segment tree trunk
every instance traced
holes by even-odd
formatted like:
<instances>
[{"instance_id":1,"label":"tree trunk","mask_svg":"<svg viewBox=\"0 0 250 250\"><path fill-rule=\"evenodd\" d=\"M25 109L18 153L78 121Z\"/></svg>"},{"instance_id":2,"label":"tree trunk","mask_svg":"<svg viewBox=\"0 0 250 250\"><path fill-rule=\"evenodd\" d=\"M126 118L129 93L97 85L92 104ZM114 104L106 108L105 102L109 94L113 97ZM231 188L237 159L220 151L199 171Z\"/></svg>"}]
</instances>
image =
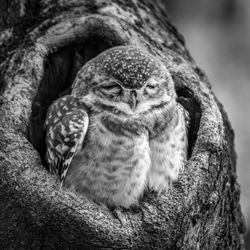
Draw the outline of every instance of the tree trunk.
<instances>
[{"instance_id":1,"label":"tree trunk","mask_svg":"<svg viewBox=\"0 0 250 250\"><path fill-rule=\"evenodd\" d=\"M60 0L56 1L28 0L3 0L0 12L0 94L0 210L0 249L244 249L243 236L245 226L239 203L240 188L236 180L236 157L234 149L234 134L222 106L216 98L206 77L202 70L198 68L185 47L184 39L170 23L165 11L159 1L91 0ZM45 145L43 125L47 108L52 101L70 91L70 87L77 71L84 63L106 49L114 46L131 44L143 48L164 62L173 77L179 101L190 114L189 137L189 158L182 173L169 191L158 196L147 191L140 202L140 211L124 211L127 221L122 225L109 211L84 198L60 189L58 177L48 172L44 161ZM75 59L81 53L81 61Z\"/></svg>"}]
</instances>

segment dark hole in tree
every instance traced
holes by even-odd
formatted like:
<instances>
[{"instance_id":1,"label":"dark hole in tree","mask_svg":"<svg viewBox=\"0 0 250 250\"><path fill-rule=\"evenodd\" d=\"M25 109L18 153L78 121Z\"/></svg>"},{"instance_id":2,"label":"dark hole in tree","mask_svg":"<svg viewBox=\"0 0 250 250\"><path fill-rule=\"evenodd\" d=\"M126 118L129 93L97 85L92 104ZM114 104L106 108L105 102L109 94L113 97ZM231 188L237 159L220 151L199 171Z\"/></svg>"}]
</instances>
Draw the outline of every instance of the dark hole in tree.
<instances>
[{"instance_id":1,"label":"dark hole in tree","mask_svg":"<svg viewBox=\"0 0 250 250\"><path fill-rule=\"evenodd\" d=\"M193 93L189 88L185 87L181 87L176 90L177 94L177 100L185 109L188 113L189 117L188 132L188 158L190 158L192 153L192 151L196 141L199 128L200 121L201 115L201 108L199 102L194 97Z\"/></svg>"},{"instance_id":2,"label":"dark hole in tree","mask_svg":"<svg viewBox=\"0 0 250 250\"><path fill-rule=\"evenodd\" d=\"M101 37L94 36L86 41L73 43L51 54L46 58L44 68L44 75L39 87L38 92L32 104L32 113L30 119L29 134L28 136L30 141L39 153L43 163L47 168L47 164L45 160L46 147L45 142L45 132L43 128L47 110L49 106L52 102L60 97L71 93L71 86L79 69L88 61L95 57L100 53L107 49L121 44L114 44L114 42L106 41Z\"/></svg>"}]
</instances>

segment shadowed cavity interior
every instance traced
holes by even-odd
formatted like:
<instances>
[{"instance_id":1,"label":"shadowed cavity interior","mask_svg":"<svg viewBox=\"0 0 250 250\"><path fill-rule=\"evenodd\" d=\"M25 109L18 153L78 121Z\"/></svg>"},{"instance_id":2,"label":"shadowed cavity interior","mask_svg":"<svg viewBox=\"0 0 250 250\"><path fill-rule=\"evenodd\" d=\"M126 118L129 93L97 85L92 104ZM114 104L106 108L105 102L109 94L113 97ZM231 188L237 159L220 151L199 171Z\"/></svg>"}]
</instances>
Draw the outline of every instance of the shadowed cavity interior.
<instances>
[{"instance_id":1,"label":"shadowed cavity interior","mask_svg":"<svg viewBox=\"0 0 250 250\"><path fill-rule=\"evenodd\" d=\"M201 108L200 104L196 98L195 99L193 93L189 88L185 87L181 87L176 90L177 94L177 100L184 108L187 112L189 119L187 127L188 131L188 158L190 158L192 153L192 151L196 141L200 123L201 115Z\"/></svg>"}]
</instances>

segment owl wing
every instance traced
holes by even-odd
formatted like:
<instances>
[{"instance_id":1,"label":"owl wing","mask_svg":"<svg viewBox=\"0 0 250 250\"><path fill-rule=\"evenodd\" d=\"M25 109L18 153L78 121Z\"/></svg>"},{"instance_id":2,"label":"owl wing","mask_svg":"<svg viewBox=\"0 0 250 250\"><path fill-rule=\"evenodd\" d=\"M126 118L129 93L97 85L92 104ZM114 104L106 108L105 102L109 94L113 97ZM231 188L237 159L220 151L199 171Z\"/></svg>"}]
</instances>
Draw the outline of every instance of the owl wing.
<instances>
[{"instance_id":1,"label":"owl wing","mask_svg":"<svg viewBox=\"0 0 250 250\"><path fill-rule=\"evenodd\" d=\"M150 170L148 174L148 186L152 189L158 191L167 190L170 183L178 178L179 172L183 169L187 156L187 130L185 122L185 115L183 111L178 104L176 107L176 114L170 124L164 129L155 137L150 140L149 144L151 152L151 166Z\"/></svg>"},{"instance_id":2,"label":"owl wing","mask_svg":"<svg viewBox=\"0 0 250 250\"><path fill-rule=\"evenodd\" d=\"M88 127L89 120L86 108L80 103L78 98L71 96L65 96L55 101L48 109L47 116L45 121L46 137L46 145L47 149L46 156L46 160L49 165L49 170L60 175L61 184L63 184L66 175L74 155L81 150Z\"/></svg>"}]
</instances>

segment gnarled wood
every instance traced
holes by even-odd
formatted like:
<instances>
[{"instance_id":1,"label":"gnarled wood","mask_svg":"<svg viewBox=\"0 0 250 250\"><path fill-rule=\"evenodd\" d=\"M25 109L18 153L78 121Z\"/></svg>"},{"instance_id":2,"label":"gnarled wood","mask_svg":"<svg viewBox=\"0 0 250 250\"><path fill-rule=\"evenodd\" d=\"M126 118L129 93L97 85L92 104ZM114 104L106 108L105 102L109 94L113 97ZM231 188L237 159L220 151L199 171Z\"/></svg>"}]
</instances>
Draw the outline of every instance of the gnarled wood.
<instances>
[{"instance_id":1,"label":"gnarled wood","mask_svg":"<svg viewBox=\"0 0 250 250\"><path fill-rule=\"evenodd\" d=\"M7 249L171 249L244 249L243 239L244 223L239 204L239 186L236 180L235 157L231 125L221 105L214 95L205 74L199 69L188 53L182 37L170 23L159 2L153 4L149 1L94 0L25 1L5 1L7 9L0 9L0 16L8 10L8 14L5 20L1 19L0 48L0 84L1 88L0 107L0 207L0 249ZM80 66L88 60L107 48L125 44L131 44L142 47L164 62L174 79L179 102L189 111L191 120L189 130L189 159L179 179L168 192L157 196L152 193L146 193L140 202L140 211L124 211L127 219L123 226L110 212L81 196L77 196L64 190L60 190L58 177L49 173L42 164L44 157L44 133L42 128L47 107L55 98L68 92L75 74ZM81 54L81 61L77 60L77 54Z\"/></svg>"}]
</instances>

